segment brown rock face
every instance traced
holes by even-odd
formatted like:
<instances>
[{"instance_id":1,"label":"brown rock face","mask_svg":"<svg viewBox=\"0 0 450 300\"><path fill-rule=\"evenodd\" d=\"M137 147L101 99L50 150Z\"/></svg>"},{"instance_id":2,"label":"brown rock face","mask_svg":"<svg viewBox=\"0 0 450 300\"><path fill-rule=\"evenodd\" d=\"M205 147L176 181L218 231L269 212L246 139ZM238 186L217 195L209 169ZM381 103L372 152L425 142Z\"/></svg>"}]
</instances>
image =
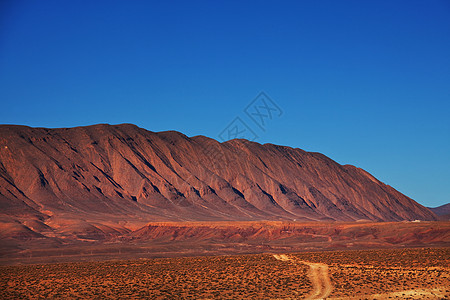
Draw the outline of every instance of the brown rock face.
<instances>
[{"instance_id":1,"label":"brown rock face","mask_svg":"<svg viewBox=\"0 0 450 300\"><path fill-rule=\"evenodd\" d=\"M6 125L0 126L0 207L3 220L22 218L35 219L34 226L63 226L63 219L106 220L116 223L133 221L135 224L160 221L277 220L316 221L328 220L345 221L368 220L376 221L425 220L435 220L436 216L429 210L389 186L384 184L363 170L349 165L340 165L324 155L272 144L260 144L243 140L233 140L223 143L201 136L189 138L179 132L166 132L154 133L129 124L110 126L104 124L85 127L57 129L34 128Z\"/></svg>"},{"instance_id":2,"label":"brown rock face","mask_svg":"<svg viewBox=\"0 0 450 300\"><path fill-rule=\"evenodd\" d=\"M450 203L448 203L441 206L433 208L428 208L434 213L438 216L439 219L442 220L446 221L450 220Z\"/></svg>"}]
</instances>

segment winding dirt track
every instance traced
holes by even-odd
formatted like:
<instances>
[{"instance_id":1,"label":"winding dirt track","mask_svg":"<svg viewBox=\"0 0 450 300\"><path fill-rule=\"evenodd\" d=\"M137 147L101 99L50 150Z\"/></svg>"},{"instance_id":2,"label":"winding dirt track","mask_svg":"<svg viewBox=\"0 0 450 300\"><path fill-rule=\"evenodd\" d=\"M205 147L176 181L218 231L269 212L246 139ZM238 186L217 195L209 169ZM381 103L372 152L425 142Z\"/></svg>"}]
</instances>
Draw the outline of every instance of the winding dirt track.
<instances>
[{"instance_id":1,"label":"winding dirt track","mask_svg":"<svg viewBox=\"0 0 450 300\"><path fill-rule=\"evenodd\" d=\"M293 259L284 254L279 255L275 254L273 255L277 260L286 261L292 261L296 263L300 263L308 265L310 269L309 268L308 276L311 281L313 286L313 290L310 295L307 296L306 299L324 299L330 295L332 290L332 286L328 271L328 265L319 263L314 263Z\"/></svg>"}]
</instances>

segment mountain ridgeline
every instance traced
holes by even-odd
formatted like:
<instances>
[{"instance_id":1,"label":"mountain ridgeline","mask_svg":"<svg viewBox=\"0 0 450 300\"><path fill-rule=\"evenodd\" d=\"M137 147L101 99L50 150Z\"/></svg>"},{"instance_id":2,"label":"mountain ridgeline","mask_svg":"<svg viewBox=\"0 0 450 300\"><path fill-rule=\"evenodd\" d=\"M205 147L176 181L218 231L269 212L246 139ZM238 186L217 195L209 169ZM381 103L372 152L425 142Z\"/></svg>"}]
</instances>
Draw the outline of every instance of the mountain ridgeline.
<instances>
[{"instance_id":1,"label":"mountain ridgeline","mask_svg":"<svg viewBox=\"0 0 450 300\"><path fill-rule=\"evenodd\" d=\"M388 185L384 184L362 169L349 165L341 165L320 153L307 152L300 149L270 144L261 144L238 139L221 143L203 136L188 137L178 132L151 132L131 124L113 125L100 124L86 127L51 129L9 125L0 125L0 200L1 214L5 217L46 219L57 216L71 218L78 216L86 219L107 218L122 220L132 219L147 222L170 221L242 221L265 220L318 221L370 221L435 220L436 216L432 212Z\"/></svg>"}]
</instances>

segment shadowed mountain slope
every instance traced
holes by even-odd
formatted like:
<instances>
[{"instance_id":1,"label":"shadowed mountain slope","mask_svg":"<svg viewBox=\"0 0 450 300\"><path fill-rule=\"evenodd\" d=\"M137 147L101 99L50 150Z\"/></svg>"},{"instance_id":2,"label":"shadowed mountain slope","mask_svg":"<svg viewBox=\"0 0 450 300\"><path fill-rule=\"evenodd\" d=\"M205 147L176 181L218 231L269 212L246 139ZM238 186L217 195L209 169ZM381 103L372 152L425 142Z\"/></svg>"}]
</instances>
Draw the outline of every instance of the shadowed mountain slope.
<instances>
[{"instance_id":1,"label":"shadowed mountain slope","mask_svg":"<svg viewBox=\"0 0 450 300\"><path fill-rule=\"evenodd\" d=\"M364 220L380 221L423 220L435 220L436 216L428 209L375 178L364 170L348 165L341 165L319 153L313 153L288 147L237 140L220 143L204 136L188 137L178 132L151 132L131 124L115 125L100 124L84 127L52 129L7 125L0 126L0 208L3 220L22 218L35 220L31 227L42 227L40 231L45 231L45 226L58 226L61 219L105 220L116 222L133 220L141 223L160 221L225 221L243 220L351 221ZM102 232L110 230L106 226Z\"/></svg>"},{"instance_id":2,"label":"shadowed mountain slope","mask_svg":"<svg viewBox=\"0 0 450 300\"><path fill-rule=\"evenodd\" d=\"M437 215L439 219L444 220L450 220L450 203L449 203L433 208L429 208L431 211Z\"/></svg>"}]
</instances>

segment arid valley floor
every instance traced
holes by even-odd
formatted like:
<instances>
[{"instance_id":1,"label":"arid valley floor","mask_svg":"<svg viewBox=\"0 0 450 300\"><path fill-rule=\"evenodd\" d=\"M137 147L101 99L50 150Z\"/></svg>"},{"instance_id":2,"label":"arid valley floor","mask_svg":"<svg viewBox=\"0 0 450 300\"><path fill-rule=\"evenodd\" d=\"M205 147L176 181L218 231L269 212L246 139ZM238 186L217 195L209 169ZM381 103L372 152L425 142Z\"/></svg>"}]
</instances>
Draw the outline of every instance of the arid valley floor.
<instances>
[{"instance_id":1,"label":"arid valley floor","mask_svg":"<svg viewBox=\"0 0 450 300\"><path fill-rule=\"evenodd\" d=\"M95 232L80 231L69 234L65 231L55 231L55 237L34 237L19 235L8 227L3 228L2 243L0 247L0 299L221 299L448 299L450 295L450 222L434 222L326 223L252 222L183 222L151 223L132 231L117 235L100 236Z\"/></svg>"},{"instance_id":2,"label":"arid valley floor","mask_svg":"<svg viewBox=\"0 0 450 300\"><path fill-rule=\"evenodd\" d=\"M0 124L0 299L282 299L365 298L384 299L395 298L438 299L450 297L449 283L450 223L447 218L423 206L356 166L340 164L323 154L285 146L235 139L222 142L203 136L190 137L176 131L154 132L129 124L114 125L99 124L72 128L39 128Z\"/></svg>"},{"instance_id":3,"label":"arid valley floor","mask_svg":"<svg viewBox=\"0 0 450 300\"><path fill-rule=\"evenodd\" d=\"M0 299L64 299L68 298L109 299L129 298L134 299L364 299L443 299L450 297L450 222L319 223L255 222L169 222L165 223L152 223L124 234L106 237L83 231L71 234L55 232L55 238L12 235L17 231L3 229L0 263Z\"/></svg>"},{"instance_id":4,"label":"arid valley floor","mask_svg":"<svg viewBox=\"0 0 450 300\"><path fill-rule=\"evenodd\" d=\"M83 298L98 299L276 299L446 299L450 296L450 248L421 248L417 249L330 251L281 254L263 254L195 257L161 258L130 260L4 266L0 266L0 299L49 299L53 298L66 299L79 299Z\"/></svg>"}]
</instances>

